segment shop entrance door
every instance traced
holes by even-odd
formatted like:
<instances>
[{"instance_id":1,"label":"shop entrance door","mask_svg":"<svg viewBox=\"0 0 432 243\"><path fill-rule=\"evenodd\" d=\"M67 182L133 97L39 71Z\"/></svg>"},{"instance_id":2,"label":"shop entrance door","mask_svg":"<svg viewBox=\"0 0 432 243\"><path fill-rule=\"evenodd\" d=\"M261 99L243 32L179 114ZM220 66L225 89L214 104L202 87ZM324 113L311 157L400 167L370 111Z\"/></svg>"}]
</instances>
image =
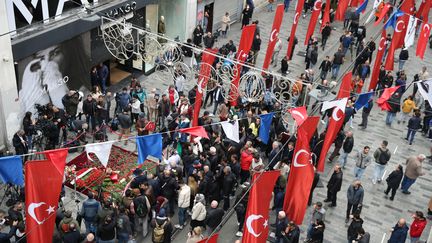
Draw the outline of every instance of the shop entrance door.
<instances>
[{"instance_id":1,"label":"shop entrance door","mask_svg":"<svg viewBox=\"0 0 432 243\"><path fill-rule=\"evenodd\" d=\"M203 28L205 33L209 32L213 33L213 25L214 7L214 3L209 3L211 4L205 5L204 12L204 18L207 17L208 18L208 22L206 27ZM209 15L207 16L206 16L206 12Z\"/></svg>"}]
</instances>

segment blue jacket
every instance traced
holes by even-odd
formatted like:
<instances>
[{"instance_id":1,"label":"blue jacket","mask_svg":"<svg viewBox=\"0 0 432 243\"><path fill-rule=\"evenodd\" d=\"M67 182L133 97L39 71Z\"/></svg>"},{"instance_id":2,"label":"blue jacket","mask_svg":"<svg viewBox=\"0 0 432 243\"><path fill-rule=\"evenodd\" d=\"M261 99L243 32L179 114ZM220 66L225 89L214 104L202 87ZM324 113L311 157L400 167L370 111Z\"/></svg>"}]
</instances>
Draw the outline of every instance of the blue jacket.
<instances>
[{"instance_id":1,"label":"blue jacket","mask_svg":"<svg viewBox=\"0 0 432 243\"><path fill-rule=\"evenodd\" d=\"M397 223L394 228L390 238L388 241L388 243L401 243L406 241L407 235L409 229L407 225L405 225L402 227L400 227Z\"/></svg>"},{"instance_id":2,"label":"blue jacket","mask_svg":"<svg viewBox=\"0 0 432 243\"><path fill-rule=\"evenodd\" d=\"M127 107L131 99L131 96L127 93L122 93L124 92L120 93L119 93L117 98L119 105L122 110Z\"/></svg>"},{"instance_id":3,"label":"blue jacket","mask_svg":"<svg viewBox=\"0 0 432 243\"><path fill-rule=\"evenodd\" d=\"M85 219L83 220L90 222L95 222L98 212L101 208L101 206L99 202L94 199L87 199L87 200L83 202L83 204L80 215Z\"/></svg>"}]
</instances>

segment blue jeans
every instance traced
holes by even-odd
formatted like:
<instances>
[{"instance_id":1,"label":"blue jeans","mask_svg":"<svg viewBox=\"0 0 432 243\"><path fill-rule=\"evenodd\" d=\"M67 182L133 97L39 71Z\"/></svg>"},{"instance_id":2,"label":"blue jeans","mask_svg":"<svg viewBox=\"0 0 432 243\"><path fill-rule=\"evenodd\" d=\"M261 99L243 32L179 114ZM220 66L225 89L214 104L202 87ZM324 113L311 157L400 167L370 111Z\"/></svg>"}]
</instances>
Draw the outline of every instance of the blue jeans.
<instances>
[{"instance_id":1,"label":"blue jeans","mask_svg":"<svg viewBox=\"0 0 432 243\"><path fill-rule=\"evenodd\" d=\"M410 242L413 243L417 243L420 239L420 237L410 237Z\"/></svg>"},{"instance_id":2,"label":"blue jeans","mask_svg":"<svg viewBox=\"0 0 432 243\"><path fill-rule=\"evenodd\" d=\"M284 0L284 8L285 12L288 12L289 7L290 3L290 0Z\"/></svg>"},{"instance_id":3,"label":"blue jeans","mask_svg":"<svg viewBox=\"0 0 432 243\"><path fill-rule=\"evenodd\" d=\"M31 150L33 145L32 142L32 136L34 135L28 135L27 137L26 135L28 145L28 149Z\"/></svg>"},{"instance_id":4,"label":"blue jeans","mask_svg":"<svg viewBox=\"0 0 432 243\"><path fill-rule=\"evenodd\" d=\"M96 121L94 115L86 115L86 122L90 127L91 125L92 131L94 130L96 125Z\"/></svg>"},{"instance_id":5,"label":"blue jeans","mask_svg":"<svg viewBox=\"0 0 432 243\"><path fill-rule=\"evenodd\" d=\"M406 61L407 60L399 60L399 70L402 70L404 65Z\"/></svg>"},{"instance_id":6,"label":"blue jeans","mask_svg":"<svg viewBox=\"0 0 432 243\"><path fill-rule=\"evenodd\" d=\"M416 179L411 179L407 177L404 175L401 186L402 191L407 192L411 185L415 183Z\"/></svg>"},{"instance_id":7,"label":"blue jeans","mask_svg":"<svg viewBox=\"0 0 432 243\"><path fill-rule=\"evenodd\" d=\"M267 8L268 11L273 11L273 3L268 3Z\"/></svg>"},{"instance_id":8,"label":"blue jeans","mask_svg":"<svg viewBox=\"0 0 432 243\"><path fill-rule=\"evenodd\" d=\"M333 64L332 67L332 78L336 78L338 76L339 70L341 65L339 64Z\"/></svg>"},{"instance_id":9,"label":"blue jeans","mask_svg":"<svg viewBox=\"0 0 432 243\"><path fill-rule=\"evenodd\" d=\"M183 226L185 224L187 215L187 208L178 208L178 212L179 222L180 226Z\"/></svg>"},{"instance_id":10,"label":"blue jeans","mask_svg":"<svg viewBox=\"0 0 432 243\"><path fill-rule=\"evenodd\" d=\"M385 124L390 126L392 123L396 115L396 113L391 112L387 112L386 122L387 123Z\"/></svg>"},{"instance_id":11,"label":"blue jeans","mask_svg":"<svg viewBox=\"0 0 432 243\"><path fill-rule=\"evenodd\" d=\"M364 173L366 168L363 169L359 167L355 166L354 169L354 175L356 179L361 180L362 177Z\"/></svg>"},{"instance_id":12,"label":"blue jeans","mask_svg":"<svg viewBox=\"0 0 432 243\"><path fill-rule=\"evenodd\" d=\"M377 163L375 163L374 176L373 180L375 181L379 180L383 180L382 179L386 165L382 165Z\"/></svg>"},{"instance_id":13,"label":"blue jeans","mask_svg":"<svg viewBox=\"0 0 432 243\"><path fill-rule=\"evenodd\" d=\"M86 234L90 233L91 232L95 234L93 235L96 235L96 231L97 227L96 223L88 221L86 221L84 220L86 230Z\"/></svg>"},{"instance_id":14,"label":"blue jeans","mask_svg":"<svg viewBox=\"0 0 432 243\"><path fill-rule=\"evenodd\" d=\"M406 138L409 142L411 145L413 141L416 133L416 131L417 130L413 129L408 128L407 136Z\"/></svg>"},{"instance_id":15,"label":"blue jeans","mask_svg":"<svg viewBox=\"0 0 432 243\"><path fill-rule=\"evenodd\" d=\"M129 239L129 235L126 233L118 233L117 235L118 243L127 243Z\"/></svg>"},{"instance_id":16,"label":"blue jeans","mask_svg":"<svg viewBox=\"0 0 432 243\"><path fill-rule=\"evenodd\" d=\"M307 229L307 239L311 239L312 235L313 225L314 224L310 223Z\"/></svg>"},{"instance_id":17,"label":"blue jeans","mask_svg":"<svg viewBox=\"0 0 432 243\"><path fill-rule=\"evenodd\" d=\"M340 165L340 166L345 167L346 162L347 162L348 153L342 152L339 157L338 161Z\"/></svg>"}]
</instances>

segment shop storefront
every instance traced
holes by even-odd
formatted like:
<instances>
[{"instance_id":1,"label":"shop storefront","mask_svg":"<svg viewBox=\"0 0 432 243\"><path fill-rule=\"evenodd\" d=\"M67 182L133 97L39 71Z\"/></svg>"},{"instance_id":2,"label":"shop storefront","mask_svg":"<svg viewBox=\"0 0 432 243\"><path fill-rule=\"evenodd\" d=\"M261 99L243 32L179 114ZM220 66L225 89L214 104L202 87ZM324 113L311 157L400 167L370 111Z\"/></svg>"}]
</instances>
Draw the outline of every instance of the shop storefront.
<instances>
[{"instance_id":1,"label":"shop storefront","mask_svg":"<svg viewBox=\"0 0 432 243\"><path fill-rule=\"evenodd\" d=\"M107 81L112 83L117 82L129 77L133 73L147 72L153 68L151 64L144 63L140 58L134 55L123 62L116 60L108 51L102 38L100 28L102 15L113 19L122 20L142 28L148 27L152 31L157 29L158 9L157 0L146 0L132 1L100 1L93 6L88 7L85 11L81 8L63 12L61 19L51 20L47 22L32 23L24 29L17 29L17 34L12 37L12 47L15 65L18 91L21 108L21 113L28 111L36 112L35 104L45 104L50 102L59 107L63 107L61 99L69 89L73 89L85 91L90 89L91 83L90 72L93 66L103 63L108 67L110 76Z\"/></svg>"},{"instance_id":2,"label":"shop storefront","mask_svg":"<svg viewBox=\"0 0 432 243\"><path fill-rule=\"evenodd\" d=\"M228 11L231 21L233 22L240 19L243 6L243 0L198 0L197 7L197 24L202 25L204 30L208 32L209 31L213 33L217 31L220 27L222 22L222 18Z\"/></svg>"}]
</instances>

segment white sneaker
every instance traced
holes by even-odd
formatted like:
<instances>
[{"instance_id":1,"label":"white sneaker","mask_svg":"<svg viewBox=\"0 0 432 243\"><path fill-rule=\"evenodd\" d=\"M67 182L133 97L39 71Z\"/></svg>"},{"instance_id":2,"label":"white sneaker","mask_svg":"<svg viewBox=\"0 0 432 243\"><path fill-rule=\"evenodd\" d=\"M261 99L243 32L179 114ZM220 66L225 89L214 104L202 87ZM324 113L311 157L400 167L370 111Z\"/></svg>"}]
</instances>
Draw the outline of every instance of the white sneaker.
<instances>
[{"instance_id":1,"label":"white sneaker","mask_svg":"<svg viewBox=\"0 0 432 243\"><path fill-rule=\"evenodd\" d=\"M239 231L236 233L237 238L238 237L242 237L243 235L243 233Z\"/></svg>"},{"instance_id":2,"label":"white sneaker","mask_svg":"<svg viewBox=\"0 0 432 243\"><path fill-rule=\"evenodd\" d=\"M376 183L377 182L373 179L372 178L372 182L375 186Z\"/></svg>"},{"instance_id":3,"label":"white sneaker","mask_svg":"<svg viewBox=\"0 0 432 243\"><path fill-rule=\"evenodd\" d=\"M182 228L183 230L183 226L178 224L177 223L174 227L181 230Z\"/></svg>"},{"instance_id":4,"label":"white sneaker","mask_svg":"<svg viewBox=\"0 0 432 243\"><path fill-rule=\"evenodd\" d=\"M268 235L272 238L276 238L275 235L275 234L276 233L272 232Z\"/></svg>"}]
</instances>

